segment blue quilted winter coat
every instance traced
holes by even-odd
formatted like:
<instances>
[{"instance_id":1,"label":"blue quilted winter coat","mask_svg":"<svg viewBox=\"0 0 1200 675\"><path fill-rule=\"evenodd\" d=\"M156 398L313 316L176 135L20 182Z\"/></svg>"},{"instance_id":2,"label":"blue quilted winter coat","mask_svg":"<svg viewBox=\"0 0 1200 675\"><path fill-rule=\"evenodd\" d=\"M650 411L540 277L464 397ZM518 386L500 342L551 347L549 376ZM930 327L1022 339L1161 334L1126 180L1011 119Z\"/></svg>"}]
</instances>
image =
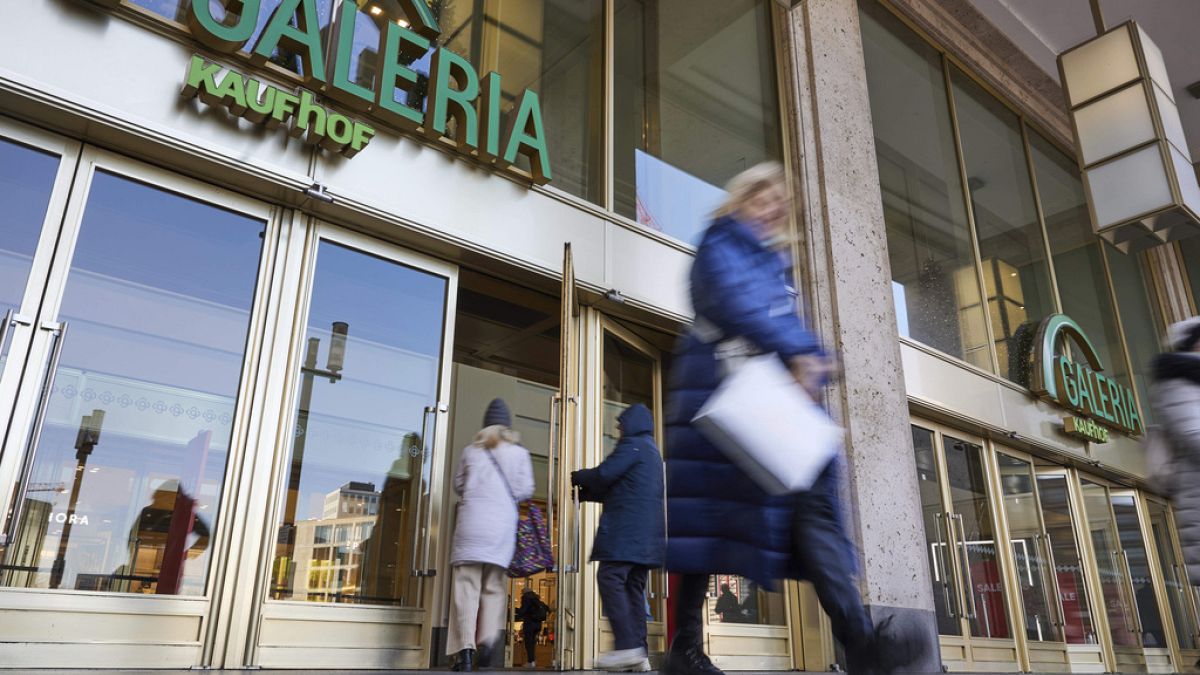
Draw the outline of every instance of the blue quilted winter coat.
<instances>
[{"instance_id":1,"label":"blue quilted winter coat","mask_svg":"<svg viewBox=\"0 0 1200 675\"><path fill-rule=\"evenodd\" d=\"M634 563L655 568L663 566L666 545L663 505L663 468L662 459L653 436L654 424L651 412L643 404L633 404L619 415L622 434L613 452L595 468L579 470L573 473L573 482L581 486L583 500L603 502L603 508L590 560Z\"/></svg>"},{"instance_id":2,"label":"blue quilted winter coat","mask_svg":"<svg viewBox=\"0 0 1200 675\"><path fill-rule=\"evenodd\" d=\"M666 415L666 449L668 512L667 569L673 572L708 574L716 573L745 575L771 589L779 578L801 578L803 571L790 561L791 497L768 495L734 465L692 425L691 420L720 382L712 345L697 337L695 329L682 338L673 364ZM711 225L702 239L691 272L691 298L699 323L715 324L723 338L744 337L764 353L775 352L785 359L797 355L821 352L816 338L800 323L782 255L765 247L747 225L724 216ZM836 472L831 471L822 480L836 481ZM813 490L834 487L818 485Z\"/></svg>"}]
</instances>

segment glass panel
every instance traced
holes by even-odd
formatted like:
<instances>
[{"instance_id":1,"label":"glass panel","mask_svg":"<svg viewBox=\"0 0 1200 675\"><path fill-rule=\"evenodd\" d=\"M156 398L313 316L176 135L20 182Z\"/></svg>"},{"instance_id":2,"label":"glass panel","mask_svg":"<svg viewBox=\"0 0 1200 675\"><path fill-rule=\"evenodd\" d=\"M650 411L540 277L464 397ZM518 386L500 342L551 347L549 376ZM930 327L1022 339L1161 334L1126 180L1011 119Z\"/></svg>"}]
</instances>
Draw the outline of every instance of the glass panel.
<instances>
[{"instance_id":1,"label":"glass panel","mask_svg":"<svg viewBox=\"0 0 1200 675\"><path fill-rule=\"evenodd\" d=\"M1193 650L1198 648L1197 633L1200 629L1197 624L1197 618L1192 608L1191 590L1188 585L1185 571L1177 554L1168 511L1165 505L1155 501L1148 501L1149 514L1154 543L1166 588L1166 592L1174 623L1176 635L1181 649Z\"/></svg>"},{"instance_id":2,"label":"glass panel","mask_svg":"<svg viewBox=\"0 0 1200 675\"><path fill-rule=\"evenodd\" d=\"M1150 281L1148 269L1143 254L1124 254L1107 244L1103 244L1108 259L1119 312L1128 350L1133 377L1133 384L1142 403L1140 407L1143 425L1153 424L1153 414L1149 405L1149 390L1152 379L1151 361L1161 350L1160 329L1163 325L1158 303Z\"/></svg>"},{"instance_id":3,"label":"glass panel","mask_svg":"<svg viewBox=\"0 0 1200 675\"><path fill-rule=\"evenodd\" d=\"M787 625L785 595L781 592L767 592L756 582L748 578L735 575L714 575L710 577L708 609L709 623L737 623L782 626Z\"/></svg>"},{"instance_id":4,"label":"glass panel","mask_svg":"<svg viewBox=\"0 0 1200 675\"><path fill-rule=\"evenodd\" d=\"M601 157L603 102L603 0L482 0L476 3L436 0L430 6L442 29L442 42L452 50L468 58L480 75L494 71L502 76L502 116L510 113L521 93L528 88L539 95L553 174L552 186L599 204L603 200L604 183ZM351 77L364 86L373 87L380 32L378 21L387 16L358 12L350 68ZM396 97L423 111L432 51L425 53L410 66L419 74L416 90ZM528 159L519 155L517 166L528 171Z\"/></svg>"},{"instance_id":5,"label":"glass panel","mask_svg":"<svg viewBox=\"0 0 1200 675\"><path fill-rule=\"evenodd\" d=\"M101 171L93 178L58 317L69 324L28 482L20 488L23 502L13 544L5 553L2 584L12 586L200 596L204 590L234 418L264 226L260 221Z\"/></svg>"},{"instance_id":6,"label":"glass panel","mask_svg":"<svg viewBox=\"0 0 1200 675\"><path fill-rule=\"evenodd\" d=\"M986 331L986 319L964 203L964 195L953 136L940 54L876 2L861 2L864 51L889 250L893 296L900 334L988 370L993 370Z\"/></svg>"},{"instance_id":7,"label":"glass panel","mask_svg":"<svg viewBox=\"0 0 1200 675\"><path fill-rule=\"evenodd\" d=\"M423 410L437 401L448 280L435 275L322 240L319 246L305 338L306 352L299 376L295 430L286 495L272 572L271 598L289 600L417 606L416 581L411 575L417 508L429 470L421 461Z\"/></svg>"},{"instance_id":8,"label":"glass panel","mask_svg":"<svg viewBox=\"0 0 1200 675\"><path fill-rule=\"evenodd\" d=\"M1111 500L1127 573L1132 583L1134 606L1140 618L1142 638L1145 647L1168 647L1153 584L1151 571L1135 500L1133 494L1111 494Z\"/></svg>"},{"instance_id":9,"label":"glass panel","mask_svg":"<svg viewBox=\"0 0 1200 675\"><path fill-rule=\"evenodd\" d=\"M1070 495L1066 476L1055 474L1037 476L1038 493L1044 526L1051 545L1051 566L1056 572L1060 608L1065 626L1064 630L1066 642L1073 644L1095 644L1097 640L1084 573L1075 532Z\"/></svg>"},{"instance_id":10,"label":"glass panel","mask_svg":"<svg viewBox=\"0 0 1200 675\"><path fill-rule=\"evenodd\" d=\"M1029 131L1032 158L1055 269L1062 310L1084 329L1105 366L1105 374L1127 386L1131 385L1121 345L1101 254L1100 241L1093 233L1086 200L1075 159L1061 152L1039 134Z\"/></svg>"},{"instance_id":11,"label":"glass panel","mask_svg":"<svg viewBox=\"0 0 1200 675\"><path fill-rule=\"evenodd\" d=\"M962 631L958 613L959 607L957 578L954 569L954 558L946 543L950 540L945 517L945 509L941 492L940 472L937 463L934 432L915 426L911 426L923 516L926 547L928 548L934 599L939 633L945 635L961 635Z\"/></svg>"},{"instance_id":12,"label":"glass panel","mask_svg":"<svg viewBox=\"0 0 1200 675\"><path fill-rule=\"evenodd\" d=\"M0 204L5 205L0 217L0 231L4 232L0 240L0 321L9 310L18 311L21 305L59 164L59 156L0 139ZM0 344L0 373L6 360L8 344Z\"/></svg>"},{"instance_id":13,"label":"glass panel","mask_svg":"<svg viewBox=\"0 0 1200 675\"><path fill-rule=\"evenodd\" d=\"M619 437L617 418L629 405L640 403L648 407L657 422L660 416L655 404L655 360L610 333L604 334L603 375L603 446L606 457L614 448ZM665 595L666 575L661 569L650 571L647 588L649 617L654 621L663 621L661 600ZM756 610L751 614L746 615L746 623L758 623L758 595L754 595L754 601L746 608ZM783 598L780 594L769 594Z\"/></svg>"},{"instance_id":14,"label":"glass panel","mask_svg":"<svg viewBox=\"0 0 1200 675\"><path fill-rule=\"evenodd\" d=\"M1005 590L997 552L994 520L989 499L982 447L945 435L944 440L948 480L954 514L959 520L959 552L965 552L966 560L961 561L968 591L968 605L970 632L973 637L1007 638L1011 636L1005 605Z\"/></svg>"},{"instance_id":15,"label":"glass panel","mask_svg":"<svg viewBox=\"0 0 1200 675\"><path fill-rule=\"evenodd\" d=\"M1200 236L1194 236L1179 242L1181 256L1183 261L1183 266L1188 279L1197 311L1200 312Z\"/></svg>"},{"instance_id":16,"label":"glass panel","mask_svg":"<svg viewBox=\"0 0 1200 675\"><path fill-rule=\"evenodd\" d=\"M138 6L171 20L187 25L193 0L126 0L132 4ZM243 53L248 54L254 47L274 12L280 5L283 0L261 0L261 6L255 30L243 49ZM320 28L326 48L325 52L329 54L328 41L330 20L334 0L314 0ZM269 61L296 73L303 73L299 57L285 50L276 50ZM225 23L233 23L238 15L225 12L223 0L209 0L214 17L224 17ZM295 26L295 18L291 22Z\"/></svg>"},{"instance_id":17,"label":"glass panel","mask_svg":"<svg viewBox=\"0 0 1200 675\"><path fill-rule=\"evenodd\" d=\"M614 104L615 108L614 151L615 211L647 227L696 244L712 212L724 197L723 185L737 173L760 162L782 157L781 134L769 0L616 0L615 9Z\"/></svg>"},{"instance_id":18,"label":"glass panel","mask_svg":"<svg viewBox=\"0 0 1200 675\"><path fill-rule=\"evenodd\" d=\"M1101 586L1113 645L1140 647L1141 643L1135 620L1129 582L1119 558L1120 548L1115 525L1109 505L1107 488L1085 480L1081 482L1088 526L1101 582Z\"/></svg>"},{"instance_id":19,"label":"glass panel","mask_svg":"<svg viewBox=\"0 0 1200 675\"><path fill-rule=\"evenodd\" d=\"M998 457L1004 507L1008 521L1010 541L1016 563L1016 573L1024 609L1026 635L1029 640L1059 642L1063 640L1058 618L1060 613L1058 603L1054 601L1054 567L1044 540L1041 536L1043 530L1037 503L1031 464L1001 453Z\"/></svg>"},{"instance_id":20,"label":"glass panel","mask_svg":"<svg viewBox=\"0 0 1200 675\"><path fill-rule=\"evenodd\" d=\"M1055 310L1042 228L1037 215L1019 118L955 67L951 77L969 190L984 275L984 288L1001 375L1025 387L1029 384L1028 354L1039 322Z\"/></svg>"}]
</instances>

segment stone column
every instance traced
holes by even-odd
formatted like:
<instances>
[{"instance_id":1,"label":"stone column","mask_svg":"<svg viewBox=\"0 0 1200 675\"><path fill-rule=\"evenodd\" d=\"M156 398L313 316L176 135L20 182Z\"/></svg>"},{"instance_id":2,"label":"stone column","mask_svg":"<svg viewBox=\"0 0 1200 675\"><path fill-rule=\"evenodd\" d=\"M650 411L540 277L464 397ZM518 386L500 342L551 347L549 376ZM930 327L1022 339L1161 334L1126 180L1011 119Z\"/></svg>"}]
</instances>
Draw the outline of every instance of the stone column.
<instances>
[{"instance_id":1,"label":"stone column","mask_svg":"<svg viewBox=\"0 0 1200 675\"><path fill-rule=\"evenodd\" d=\"M836 348L843 368L830 399L831 408L847 429L849 519L860 557L860 583L865 601L875 621L894 615L893 625L923 636L929 646L927 659L912 669L936 673L940 665L932 589L900 351L862 45L857 0L804 0L788 11L784 38L789 44L787 67L796 90L788 100L795 138L790 150L800 159L792 163L801 200L802 260L811 292L812 320L826 340Z\"/></svg>"}]
</instances>

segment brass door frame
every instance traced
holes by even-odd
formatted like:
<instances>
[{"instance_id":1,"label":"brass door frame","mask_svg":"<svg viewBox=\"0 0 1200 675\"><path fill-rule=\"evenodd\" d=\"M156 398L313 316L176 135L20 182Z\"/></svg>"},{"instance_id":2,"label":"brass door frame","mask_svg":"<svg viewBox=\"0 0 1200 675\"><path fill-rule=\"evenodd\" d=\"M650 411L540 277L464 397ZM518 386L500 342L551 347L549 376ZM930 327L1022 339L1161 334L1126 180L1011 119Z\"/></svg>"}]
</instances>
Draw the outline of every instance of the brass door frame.
<instances>
[{"instance_id":1,"label":"brass door frame","mask_svg":"<svg viewBox=\"0 0 1200 675\"><path fill-rule=\"evenodd\" d=\"M963 572L965 562L962 551L967 543L956 540L955 528L947 527L954 545L948 547L956 581L957 618L960 628L958 636L938 635L944 662L951 670L1004 672L1011 663L1011 672L1023 669L1018 638L984 638L971 636L968 612L967 584L970 580ZM1003 506L1000 501L993 445L982 437L918 417L910 417L912 425L934 433L934 454L938 472L939 490L947 520L954 518L953 497L947 477L948 469L945 448L945 435L977 445L981 448L988 503L992 513L993 533L1007 535L1007 523L999 520ZM1011 634L1019 623L1013 616L1013 594L1020 589L1015 589L1010 556L1000 553L997 557L998 574L1002 582ZM944 657L948 649L961 651L963 659L946 662ZM991 655L1001 657L988 660L976 656ZM1011 659L1000 656L1011 649Z\"/></svg>"}]
</instances>

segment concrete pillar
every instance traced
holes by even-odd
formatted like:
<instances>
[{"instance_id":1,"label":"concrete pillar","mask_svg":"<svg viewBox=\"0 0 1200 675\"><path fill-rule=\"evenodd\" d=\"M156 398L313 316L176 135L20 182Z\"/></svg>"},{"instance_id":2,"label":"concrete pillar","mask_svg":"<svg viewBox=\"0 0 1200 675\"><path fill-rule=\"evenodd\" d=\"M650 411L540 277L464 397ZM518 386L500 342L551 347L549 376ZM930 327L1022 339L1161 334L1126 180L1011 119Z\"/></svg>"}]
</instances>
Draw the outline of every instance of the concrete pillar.
<instances>
[{"instance_id":1,"label":"concrete pillar","mask_svg":"<svg viewBox=\"0 0 1200 675\"><path fill-rule=\"evenodd\" d=\"M797 156L795 182L800 188L804 271L811 289L812 318L822 335L836 347L842 363L841 377L829 403L848 431L848 494L853 537L859 549L863 597L876 621L892 614L893 623L924 636L929 646L927 661L914 665L914 670L936 673L940 665L930 572L924 545L925 539L891 285L891 276L856 0L805 0L788 11L784 37L790 44L787 66L796 91L788 100L796 134L790 150Z\"/></svg>"}]
</instances>

